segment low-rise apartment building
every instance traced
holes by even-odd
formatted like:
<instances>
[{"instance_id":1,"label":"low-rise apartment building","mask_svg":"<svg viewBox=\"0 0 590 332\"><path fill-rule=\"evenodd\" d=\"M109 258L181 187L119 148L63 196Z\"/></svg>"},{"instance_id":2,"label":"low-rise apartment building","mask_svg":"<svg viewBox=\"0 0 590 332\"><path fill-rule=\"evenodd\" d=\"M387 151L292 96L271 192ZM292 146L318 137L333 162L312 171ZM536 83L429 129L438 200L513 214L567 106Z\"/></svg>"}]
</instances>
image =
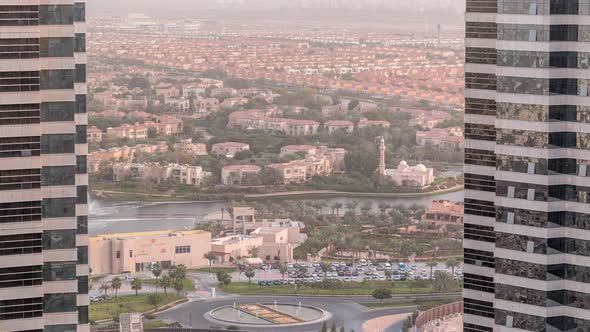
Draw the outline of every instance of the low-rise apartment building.
<instances>
[{"instance_id":1,"label":"low-rise apartment building","mask_svg":"<svg viewBox=\"0 0 590 332\"><path fill-rule=\"evenodd\" d=\"M167 231L144 232L102 235L89 238L89 262L92 273L96 275L111 274L119 274L125 272L147 272L151 270L152 264L157 262L161 264L163 268L169 268L174 265L184 265L188 268L208 267L208 261L203 258L204 254L211 250L211 233L199 230L185 231L178 231L170 230Z\"/></svg>"},{"instance_id":2,"label":"low-rise apartment building","mask_svg":"<svg viewBox=\"0 0 590 332\"><path fill-rule=\"evenodd\" d=\"M432 206L428 209L425 212L421 219L422 222L427 222L431 223L435 225L442 225L441 230L444 231L447 225L463 225L464 213L464 202L456 202L445 200L437 200L432 202Z\"/></svg>"},{"instance_id":3,"label":"low-rise apartment building","mask_svg":"<svg viewBox=\"0 0 590 332\"><path fill-rule=\"evenodd\" d=\"M113 180L119 182L126 179L137 180L147 180L159 183L166 180L172 180L183 184L195 186L201 186L203 183L211 174L204 171L201 166L193 166L187 165L171 164L164 166L158 164L142 163L113 163Z\"/></svg>"},{"instance_id":4,"label":"low-rise apartment building","mask_svg":"<svg viewBox=\"0 0 590 332\"><path fill-rule=\"evenodd\" d=\"M95 126L91 126L87 128L87 142L90 143L98 143L102 142L103 137L103 133L100 129Z\"/></svg>"},{"instance_id":5,"label":"low-rise apartment building","mask_svg":"<svg viewBox=\"0 0 590 332\"><path fill-rule=\"evenodd\" d=\"M250 148L249 144L237 142L225 142L221 143L213 144L212 147L211 154L215 156L223 156L229 158L233 158L236 154L240 152L249 150Z\"/></svg>"},{"instance_id":6,"label":"low-rise apartment building","mask_svg":"<svg viewBox=\"0 0 590 332\"><path fill-rule=\"evenodd\" d=\"M261 167L254 165L229 165L222 168L222 184L227 185L244 185L245 179L249 176L253 176L258 174L262 171Z\"/></svg>"},{"instance_id":7,"label":"low-rise apartment building","mask_svg":"<svg viewBox=\"0 0 590 332\"><path fill-rule=\"evenodd\" d=\"M463 147L464 137L463 128L459 127L453 127L449 128L434 128L428 131L416 131L416 141L418 145L424 146L429 145L444 148L458 149Z\"/></svg>"},{"instance_id":8,"label":"low-rise apartment building","mask_svg":"<svg viewBox=\"0 0 590 332\"><path fill-rule=\"evenodd\" d=\"M326 131L328 134L343 133L350 133L354 132L354 123L350 121L340 120L331 120L333 121L328 121L324 123L324 127Z\"/></svg>"}]
</instances>

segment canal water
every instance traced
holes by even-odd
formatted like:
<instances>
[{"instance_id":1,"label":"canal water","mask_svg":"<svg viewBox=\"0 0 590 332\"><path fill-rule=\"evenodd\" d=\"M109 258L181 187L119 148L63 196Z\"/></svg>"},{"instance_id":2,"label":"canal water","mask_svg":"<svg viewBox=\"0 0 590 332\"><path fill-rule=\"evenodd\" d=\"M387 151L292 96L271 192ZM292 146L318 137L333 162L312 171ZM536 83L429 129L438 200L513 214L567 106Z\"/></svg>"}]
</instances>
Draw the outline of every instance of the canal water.
<instances>
[{"instance_id":1,"label":"canal water","mask_svg":"<svg viewBox=\"0 0 590 332\"><path fill-rule=\"evenodd\" d=\"M90 235L95 235L111 233L120 233L144 231L168 230L172 229L179 230L189 229L196 223L203 221L208 214L218 212L229 205L225 202L183 202L163 203L111 202L95 200L91 200L89 206L89 229ZM440 200L463 201L463 191L458 192L412 198L358 198L340 197L316 199L313 201L324 201L329 206L337 201L344 204L356 201L361 206L367 202L373 203L373 209L378 209L378 204L385 203L391 205L397 205L402 204L407 205L418 204L430 207L432 200Z\"/></svg>"}]
</instances>

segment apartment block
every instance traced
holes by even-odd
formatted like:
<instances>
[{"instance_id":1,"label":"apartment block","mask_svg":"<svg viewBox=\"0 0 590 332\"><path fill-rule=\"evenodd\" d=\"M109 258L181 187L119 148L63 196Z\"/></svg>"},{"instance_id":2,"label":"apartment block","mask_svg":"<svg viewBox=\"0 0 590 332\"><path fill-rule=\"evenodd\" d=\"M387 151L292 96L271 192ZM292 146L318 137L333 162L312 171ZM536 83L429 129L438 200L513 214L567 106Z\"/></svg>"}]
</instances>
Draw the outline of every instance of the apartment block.
<instances>
[{"instance_id":1,"label":"apartment block","mask_svg":"<svg viewBox=\"0 0 590 332\"><path fill-rule=\"evenodd\" d=\"M465 150L464 331L590 331L590 293L588 285L590 224L590 179L588 169L590 162L590 100L588 95L590 47L590 9L587 1L529 0L468 0L466 4L465 125Z\"/></svg>"},{"instance_id":2,"label":"apartment block","mask_svg":"<svg viewBox=\"0 0 590 332\"><path fill-rule=\"evenodd\" d=\"M0 326L0 332L74 332L89 331L88 310L89 301L88 292L87 188L88 182L86 162L87 150L85 4L85 0L0 0L0 178Z\"/></svg>"}]
</instances>

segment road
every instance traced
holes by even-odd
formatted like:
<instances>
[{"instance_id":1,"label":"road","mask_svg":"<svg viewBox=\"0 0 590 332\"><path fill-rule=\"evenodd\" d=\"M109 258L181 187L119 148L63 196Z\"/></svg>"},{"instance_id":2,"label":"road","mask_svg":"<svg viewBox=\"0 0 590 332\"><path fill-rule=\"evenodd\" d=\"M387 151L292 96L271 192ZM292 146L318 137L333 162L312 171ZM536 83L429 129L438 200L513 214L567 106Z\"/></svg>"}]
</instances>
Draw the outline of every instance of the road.
<instances>
[{"instance_id":1,"label":"road","mask_svg":"<svg viewBox=\"0 0 590 332\"><path fill-rule=\"evenodd\" d=\"M379 309L372 310L346 298L322 297L314 297L248 296L231 296L219 298L194 301L173 308L158 315L158 319L168 320L178 322L184 327L205 328L217 328L225 326L211 322L205 318L206 313L218 307L236 304L257 303L273 303L276 299L277 303L289 303L296 304L300 302L304 305L319 307L331 313L332 317L329 321L329 326L333 321L338 327L344 326L347 331L353 330L361 332L363 323L368 320L382 316L412 312L416 310L415 306ZM322 321L305 326L279 327L256 327L251 329L243 328L241 329L253 332L257 331L270 332L316 332L321 329ZM403 302L407 300L399 299Z\"/></svg>"}]
</instances>

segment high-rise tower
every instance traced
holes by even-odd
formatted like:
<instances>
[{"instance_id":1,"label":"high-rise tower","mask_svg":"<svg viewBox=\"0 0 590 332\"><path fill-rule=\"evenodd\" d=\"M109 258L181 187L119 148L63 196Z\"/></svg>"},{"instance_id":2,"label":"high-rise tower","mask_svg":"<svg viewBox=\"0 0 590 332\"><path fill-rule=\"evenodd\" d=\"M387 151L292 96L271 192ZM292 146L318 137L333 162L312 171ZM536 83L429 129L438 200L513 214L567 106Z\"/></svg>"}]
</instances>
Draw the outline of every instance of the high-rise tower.
<instances>
[{"instance_id":1,"label":"high-rise tower","mask_svg":"<svg viewBox=\"0 0 590 332\"><path fill-rule=\"evenodd\" d=\"M465 210L464 271L465 331L590 331L590 172L590 98L588 94L590 78L590 8L587 1L571 0L467 0L466 30L465 101Z\"/></svg>"},{"instance_id":2,"label":"high-rise tower","mask_svg":"<svg viewBox=\"0 0 590 332\"><path fill-rule=\"evenodd\" d=\"M55 332L89 331L88 318L87 208L86 135L87 114L86 109L85 0L0 0L0 331Z\"/></svg>"}]
</instances>

